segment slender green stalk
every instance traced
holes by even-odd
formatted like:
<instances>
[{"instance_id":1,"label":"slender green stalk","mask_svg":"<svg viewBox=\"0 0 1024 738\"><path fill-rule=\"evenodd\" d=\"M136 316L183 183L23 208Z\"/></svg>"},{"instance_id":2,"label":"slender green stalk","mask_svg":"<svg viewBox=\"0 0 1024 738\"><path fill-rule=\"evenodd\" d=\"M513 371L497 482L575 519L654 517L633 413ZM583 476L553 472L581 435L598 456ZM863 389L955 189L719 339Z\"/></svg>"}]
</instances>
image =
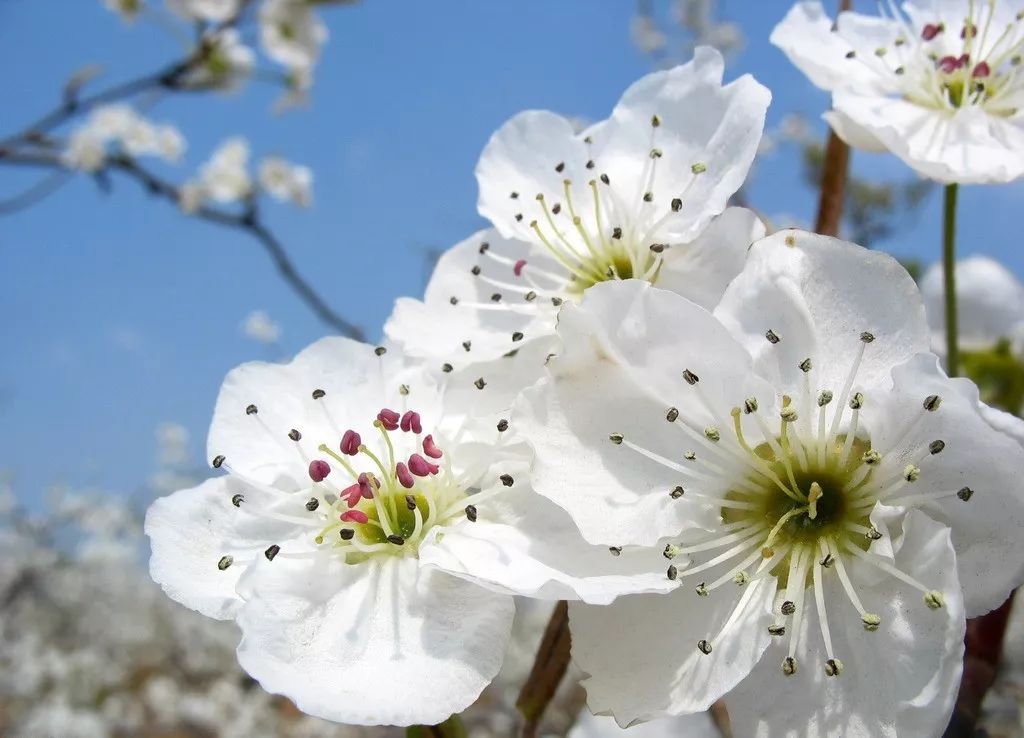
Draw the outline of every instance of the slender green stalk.
<instances>
[{"instance_id":1,"label":"slender green stalk","mask_svg":"<svg viewBox=\"0 0 1024 738\"><path fill-rule=\"evenodd\" d=\"M442 723L430 726L422 725L412 726L406 729L406 734L407 738L466 738L467 732L460 718L457 714L450 717Z\"/></svg>"},{"instance_id":2,"label":"slender green stalk","mask_svg":"<svg viewBox=\"0 0 1024 738\"><path fill-rule=\"evenodd\" d=\"M957 376L959 372L958 327L956 285L955 275L956 259L955 247L956 213L958 190L958 184L947 184L944 190L943 253L945 323L947 358L947 371L950 376Z\"/></svg>"}]
</instances>

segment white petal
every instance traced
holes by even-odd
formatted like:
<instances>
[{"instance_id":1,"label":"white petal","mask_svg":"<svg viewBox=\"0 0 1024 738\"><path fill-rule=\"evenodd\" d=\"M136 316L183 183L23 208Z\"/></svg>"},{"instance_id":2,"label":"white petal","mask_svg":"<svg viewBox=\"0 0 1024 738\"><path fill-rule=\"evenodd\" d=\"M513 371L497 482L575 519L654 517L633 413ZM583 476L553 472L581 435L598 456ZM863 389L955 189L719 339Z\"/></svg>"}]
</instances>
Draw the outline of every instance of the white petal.
<instances>
[{"instance_id":1,"label":"white petal","mask_svg":"<svg viewBox=\"0 0 1024 738\"><path fill-rule=\"evenodd\" d=\"M744 208L730 207L710 223L692 243L674 246L666 252L666 258L654 283L660 288L675 292L708 309L714 309L727 286L742 271L751 243L765 236L765 226L756 214Z\"/></svg>"},{"instance_id":2,"label":"white petal","mask_svg":"<svg viewBox=\"0 0 1024 738\"><path fill-rule=\"evenodd\" d=\"M445 252L436 265L422 302L411 298L399 298L385 328L386 334L410 355L460 367L471 361L484 361L500 357L532 340L553 334L556 311L544 289L554 284L550 278L532 276L537 271L560 274L562 268L548 256L526 242L503 238L492 228L475 234ZM521 260L526 262L517 276L513 267ZM531 289L538 294L532 301L524 298ZM512 340L515 332L524 335L519 341ZM463 344L468 340L472 349L467 352ZM496 294L500 295L500 302L491 298ZM503 286L513 285L518 291Z\"/></svg>"},{"instance_id":3,"label":"white petal","mask_svg":"<svg viewBox=\"0 0 1024 738\"><path fill-rule=\"evenodd\" d=\"M1012 590L1024 582L1024 552L1019 544L1019 532L1024 524L1024 496L1019 475L1024 466L1024 451L1016 439L991 427L983 414L976 387L967 379L948 379L939 367L936 356L922 355L893 370L893 391L868 396L864 416L871 429L872 447L884 454L878 474L898 472L907 461L906 456L926 448L934 439L946 442L943 452L920 460L921 478L896 494L952 494L967 486L975 493L966 503L954 495L922 506L926 513L950 526L969 617L978 616L1000 605ZM911 419L922 413L921 402L932 393L943 398L939 409L927 415L907 436L902 433Z\"/></svg>"},{"instance_id":4,"label":"white petal","mask_svg":"<svg viewBox=\"0 0 1024 738\"><path fill-rule=\"evenodd\" d=\"M839 138L848 145L854 148L871 153L883 153L888 150L886 144L875 136L870 130L859 125L843 112L836 110L825 112L822 116Z\"/></svg>"},{"instance_id":5,"label":"white petal","mask_svg":"<svg viewBox=\"0 0 1024 738\"><path fill-rule=\"evenodd\" d=\"M671 715L703 711L748 675L768 645L772 600L775 590L773 579L755 580L743 588L731 584L718 588L705 597L698 597L690 586L684 586L671 595L631 595L603 607L569 603L573 661L590 676L583 681L590 709L597 714L613 714L620 726ZM737 621L721 639L715 638L748 588L755 588ZM696 646L701 639L712 640L712 653L705 655Z\"/></svg>"},{"instance_id":6,"label":"white petal","mask_svg":"<svg viewBox=\"0 0 1024 738\"><path fill-rule=\"evenodd\" d=\"M922 601L920 592L888 576L874 586L855 585L866 607L883 618L878 632L865 632L858 614L851 608L835 576L828 575L824 582L832 639L844 669L838 677L828 678L823 671L824 654L811 595L804 632L797 654L798 672L786 678L779 669L785 653L781 647L768 649L757 668L726 699L734 735L755 738L802 736L811 738L888 738L941 735L951 713L960 679L965 624L954 553L945 527L912 510L903 522L904 537L897 541L896 566L912 574L928 573L934 585L945 594L945 608L931 611Z\"/></svg>"},{"instance_id":7,"label":"white petal","mask_svg":"<svg viewBox=\"0 0 1024 738\"><path fill-rule=\"evenodd\" d=\"M850 87L872 90L886 87L886 80L874 67L857 59L847 58L847 54L854 49L866 51L869 61L875 49L883 43L865 44L864 34L851 29L849 37L833 30L833 22L819 2L799 2L792 7L785 17L772 31L770 41L784 52L792 63L818 87L825 90ZM845 12L841 18L849 30L851 15L859 20L865 17Z\"/></svg>"},{"instance_id":8,"label":"white petal","mask_svg":"<svg viewBox=\"0 0 1024 738\"><path fill-rule=\"evenodd\" d=\"M682 453L690 447L705 453L705 447L687 435L682 428L665 420L668 409L673 406L702 436L704 427L717 426L724 435L732 426L729 410L754 395L767 406L774 401L774 393L751 372L750 358L710 313L684 298L637 280L598 284L588 289L580 306L565 305L557 328L564 345L560 354L549 362L550 377L524 393L513 412L513 422L537 453L532 475L533 488L568 511L588 542L606 545L654 545L659 539L677 533L684 524L706 525L717 518L718 509L687 498L671 499L668 492L680 483L689 487L689 475L640 455L626 444L614 445L608 435L622 432L628 441L683 465ZM712 474L699 492L719 496L730 488L731 477ZM701 378L699 388L688 386L682 375L687 368ZM707 397L715 413L701 403L699 397Z\"/></svg>"},{"instance_id":9,"label":"white petal","mask_svg":"<svg viewBox=\"0 0 1024 738\"><path fill-rule=\"evenodd\" d=\"M567 513L518 482L506 496L488 501L477 523L461 523L443 531L443 535L426 542L420 549L420 562L501 591L541 599L577 599L593 604L607 604L621 594L644 592L670 592L676 587L665 575L666 561L656 549L626 549L614 556L608 547L586 544ZM502 508L499 522L485 521L483 515L491 516L495 505Z\"/></svg>"},{"instance_id":10,"label":"white petal","mask_svg":"<svg viewBox=\"0 0 1024 738\"><path fill-rule=\"evenodd\" d=\"M696 49L691 63L647 75L627 89L608 120L584 132L594 140L593 156L598 170L608 173L615 189L640 206L640 195L649 190L668 214L668 206L674 196L682 199L682 208L666 222L665 231L673 242L687 242L697 237L713 217L724 211L728 200L743 184L763 133L765 114L772 95L749 74L722 86L724 63L719 51L702 45ZM652 182L645 175L652 146L662 153ZM707 167L703 173L694 175L690 168L697 163ZM651 120L656 114L661 122L652 135Z\"/></svg>"},{"instance_id":11,"label":"white petal","mask_svg":"<svg viewBox=\"0 0 1024 738\"><path fill-rule=\"evenodd\" d=\"M920 293L905 269L893 257L839 240L800 231L783 231L755 243L742 273L729 287L714 314L739 338L755 358L755 364L766 377L779 378L778 390L796 395L804 382L799 365L805 358L812 358L814 391L825 388L838 392L842 388L859 347L861 332L870 331L877 339L867 347L856 381L866 387L887 382L890 367L929 347L929 335ZM773 345L764 338L770 329L782 340Z\"/></svg>"},{"instance_id":12,"label":"white petal","mask_svg":"<svg viewBox=\"0 0 1024 738\"><path fill-rule=\"evenodd\" d=\"M197 487L180 491L155 501L146 513L145 532L151 542L150 575L172 599L209 617L231 620L241 604L234 587L247 566L271 544L294 535L297 526L253 515L244 500L237 508L231 502L236 493L250 498L258 494L230 476L207 480ZM217 565L226 554L233 558L233 563L223 571Z\"/></svg>"},{"instance_id":13,"label":"white petal","mask_svg":"<svg viewBox=\"0 0 1024 738\"><path fill-rule=\"evenodd\" d=\"M209 458L224 454L229 467L259 481L270 482L283 474L295 480L306 479L309 460L324 456L316 449L323 443L336 450L344 431L352 427L366 440L380 437L371 424L383 406L401 409L413 402L429 428L440 416L437 390L431 379L414 367L406 368L405 360L393 349L379 358L371 346L342 338L326 338L311 345L286 365L254 362L241 365L228 374L218 397L208 441ZM411 388L409 396L402 396L399 389L403 382ZM298 443L288 435L293 428L302 434ZM319 388L327 394L315 400L312 393ZM250 404L256 407L256 413L247 413Z\"/></svg>"},{"instance_id":14,"label":"white petal","mask_svg":"<svg viewBox=\"0 0 1024 738\"><path fill-rule=\"evenodd\" d=\"M1012 338L1017 327L1024 319L1024 287L1011 272L993 259L979 255L958 261L955 268L959 339L962 347L987 348L1004 338ZM930 268L920 282L930 326L939 334L945 332L943 268L937 263Z\"/></svg>"},{"instance_id":15,"label":"white petal","mask_svg":"<svg viewBox=\"0 0 1024 738\"><path fill-rule=\"evenodd\" d=\"M471 704L499 670L509 637L514 609L512 599L442 573L421 569L414 558L385 557L350 566L329 555L317 559L260 561L239 586L247 601L237 618L244 634L238 653L240 663L268 692L289 696L304 713L339 722L366 725L436 724Z\"/></svg>"},{"instance_id":16,"label":"white petal","mask_svg":"<svg viewBox=\"0 0 1024 738\"><path fill-rule=\"evenodd\" d=\"M919 106L901 99L861 94L846 90L837 90L833 96L833 107L887 146L885 147L922 175L946 183L1000 183L1010 181L1024 175L1024 123L1017 117L1005 118L991 115L976 107L959 108L952 115Z\"/></svg>"},{"instance_id":17,"label":"white petal","mask_svg":"<svg viewBox=\"0 0 1024 738\"><path fill-rule=\"evenodd\" d=\"M584 710L568 734L568 738L657 738L721 738L722 732L716 725L709 712L662 719L640 724L627 729L619 728L612 717L594 715Z\"/></svg>"}]
</instances>

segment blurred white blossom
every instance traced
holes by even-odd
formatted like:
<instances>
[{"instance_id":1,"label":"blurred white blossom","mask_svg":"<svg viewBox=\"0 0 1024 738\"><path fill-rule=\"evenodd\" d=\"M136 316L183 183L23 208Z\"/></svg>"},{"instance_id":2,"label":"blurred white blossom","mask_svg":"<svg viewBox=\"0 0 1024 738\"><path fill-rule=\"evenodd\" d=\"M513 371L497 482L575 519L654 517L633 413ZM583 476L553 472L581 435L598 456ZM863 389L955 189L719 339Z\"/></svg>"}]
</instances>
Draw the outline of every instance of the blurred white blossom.
<instances>
[{"instance_id":1,"label":"blurred white blossom","mask_svg":"<svg viewBox=\"0 0 1024 738\"><path fill-rule=\"evenodd\" d=\"M261 163L259 171L259 182L262 189L276 199L283 201L290 201L299 206L308 207L312 199L312 172L308 167L292 164L281 157L265 157Z\"/></svg>"},{"instance_id":2,"label":"blurred white blossom","mask_svg":"<svg viewBox=\"0 0 1024 738\"><path fill-rule=\"evenodd\" d=\"M176 13L187 20L203 20L213 22L223 22L232 18L239 10L240 0L167 0L167 5Z\"/></svg>"},{"instance_id":3,"label":"blurred white blossom","mask_svg":"<svg viewBox=\"0 0 1024 738\"><path fill-rule=\"evenodd\" d=\"M106 159L106 147L104 141L92 131L85 129L74 132L71 136L66 149L62 152L61 159L63 164L68 167L86 172L94 172L102 168Z\"/></svg>"},{"instance_id":4,"label":"blurred white blossom","mask_svg":"<svg viewBox=\"0 0 1024 738\"><path fill-rule=\"evenodd\" d=\"M185 139L177 128L169 124L155 124L140 115L128 105L116 104L96 108L85 122L72 133L62 157L65 166L86 171L96 171L103 166L110 146L115 146L134 157L145 156L154 156L169 162L177 162L186 148Z\"/></svg>"},{"instance_id":5,"label":"blurred white blossom","mask_svg":"<svg viewBox=\"0 0 1024 738\"><path fill-rule=\"evenodd\" d=\"M227 140L216 150L200 171L200 182L206 196L218 202L227 203L234 202L248 197L252 190L252 183L247 169L249 157L249 147L245 138L235 137Z\"/></svg>"},{"instance_id":6,"label":"blurred white blossom","mask_svg":"<svg viewBox=\"0 0 1024 738\"><path fill-rule=\"evenodd\" d=\"M204 40L208 47L203 65L194 71L189 80L191 85L207 85L230 91L236 89L249 77L255 65L256 56L253 50L244 44L238 31L233 27L214 34L208 34Z\"/></svg>"},{"instance_id":7,"label":"blurred white blossom","mask_svg":"<svg viewBox=\"0 0 1024 738\"><path fill-rule=\"evenodd\" d=\"M265 0L260 9L259 18L261 43L266 54L273 60L290 69L308 69L316 63L320 50L328 35L327 29L314 11L311 3L300 0Z\"/></svg>"},{"instance_id":8,"label":"blurred white blossom","mask_svg":"<svg viewBox=\"0 0 1024 738\"><path fill-rule=\"evenodd\" d=\"M246 336L261 343L268 344L278 343L281 333L280 324L272 320L265 310L255 310L246 317L243 324L243 331Z\"/></svg>"}]
</instances>

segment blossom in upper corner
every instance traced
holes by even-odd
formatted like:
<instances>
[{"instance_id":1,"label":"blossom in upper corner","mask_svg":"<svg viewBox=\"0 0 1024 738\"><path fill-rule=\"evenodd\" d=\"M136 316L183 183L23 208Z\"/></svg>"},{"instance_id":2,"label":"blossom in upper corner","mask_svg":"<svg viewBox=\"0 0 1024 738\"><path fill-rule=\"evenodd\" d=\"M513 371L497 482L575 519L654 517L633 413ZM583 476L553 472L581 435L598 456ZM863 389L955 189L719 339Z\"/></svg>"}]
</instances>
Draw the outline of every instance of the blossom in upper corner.
<instances>
[{"instance_id":1,"label":"blossom in upper corner","mask_svg":"<svg viewBox=\"0 0 1024 738\"><path fill-rule=\"evenodd\" d=\"M304 712L341 722L363 724L435 724L468 706L496 673L502 661L514 610L511 592L541 593L558 599L579 589L588 602L608 602L624 587L663 592L662 576L649 576L650 560L625 555L608 577L586 577L608 548L583 544L573 548L552 545L552 536L570 529L567 516L524 485L526 447L511 436L507 422L475 423L487 393L449 391L440 372L429 372L392 351L338 338L318 341L286 365L251 363L230 372L220 393L208 442L213 466L229 473L156 501L147 513L146 530L152 541L151 575L173 599L214 618L234 618L242 630L239 663L269 691L288 695ZM488 389L506 407L513 396L496 375ZM539 535L529 541L523 532L533 520Z\"/></svg>"},{"instance_id":2,"label":"blossom in upper corner","mask_svg":"<svg viewBox=\"0 0 1024 738\"><path fill-rule=\"evenodd\" d=\"M290 69L307 69L313 67L318 59L321 47L328 37L327 29L314 10L313 4L302 0L264 0L259 12L260 40L265 53L273 60Z\"/></svg>"},{"instance_id":3,"label":"blossom in upper corner","mask_svg":"<svg viewBox=\"0 0 1024 738\"><path fill-rule=\"evenodd\" d=\"M529 111L516 115L491 137L478 163L479 210L495 227L470 237L447 252L438 263L423 302L401 298L385 330L411 353L458 366L515 352L533 340L551 338L560 305L578 300L591 285L610 280L643 279L712 307L743 264L750 243L763 234L763 226L751 211L725 206L744 181L761 137L771 93L748 75L722 86L723 60L712 48L698 48L691 63L644 77L626 91L609 118L577 133L569 120L548 111Z\"/></svg>"},{"instance_id":4,"label":"blossom in upper corner","mask_svg":"<svg viewBox=\"0 0 1024 738\"><path fill-rule=\"evenodd\" d=\"M188 20L195 20L219 23L233 19L240 9L240 0L167 0L167 4L173 12Z\"/></svg>"},{"instance_id":5,"label":"blossom in upper corner","mask_svg":"<svg viewBox=\"0 0 1024 738\"><path fill-rule=\"evenodd\" d=\"M771 39L815 85L832 93L833 110L825 115L833 130L850 145L872 151L890 151L922 175L944 183L1008 182L1024 175L1024 118L1019 111L1024 94L1024 79L1018 74L1024 37L1024 6L1019 2L931 2L908 0L900 12L878 18L844 11L833 24L819 2L799 2L772 32Z\"/></svg>"},{"instance_id":6,"label":"blossom in upper corner","mask_svg":"<svg viewBox=\"0 0 1024 738\"><path fill-rule=\"evenodd\" d=\"M234 137L223 142L206 163L201 167L199 180L204 196L222 203L230 203L248 198L252 193L252 182L248 171L249 151L248 143L244 138Z\"/></svg>"},{"instance_id":7,"label":"blossom in upper corner","mask_svg":"<svg viewBox=\"0 0 1024 738\"><path fill-rule=\"evenodd\" d=\"M205 34L203 42L206 48L202 64L191 71L186 80L187 85L194 87L213 87L228 91L236 90L251 74L255 63L255 53L241 41L239 32L233 27L218 32Z\"/></svg>"},{"instance_id":8,"label":"blossom in upper corner","mask_svg":"<svg viewBox=\"0 0 1024 738\"><path fill-rule=\"evenodd\" d=\"M103 0L105 7L109 10L118 14L125 22L130 23L136 19L143 6L143 0Z\"/></svg>"},{"instance_id":9,"label":"blossom in upper corner","mask_svg":"<svg viewBox=\"0 0 1024 738\"><path fill-rule=\"evenodd\" d=\"M511 418L537 452L530 481L535 491L564 507L590 543L662 551L665 577L679 587L672 594L628 596L604 608L570 604L574 659L585 672L590 709L629 723L706 709L724 694L736 735L876 736L941 734L959 686L965 619L994 609L1024 578L1024 552L1016 542L1024 514L1020 483L1024 451L1012 438L989 427L975 386L968 380L947 378L928 349L930 337L920 294L905 269L889 256L822 236L786 230L754 244L746 265L713 312L643 282L604 283L589 290L578 306L565 306L557 328L563 349L549 363L549 376L523 394Z\"/></svg>"},{"instance_id":10,"label":"blossom in upper corner","mask_svg":"<svg viewBox=\"0 0 1024 738\"><path fill-rule=\"evenodd\" d=\"M280 157L265 157L261 163L259 171L259 182L262 189L276 199L282 201L289 201L302 207L308 207L312 201L312 171L306 166L292 164Z\"/></svg>"}]
</instances>

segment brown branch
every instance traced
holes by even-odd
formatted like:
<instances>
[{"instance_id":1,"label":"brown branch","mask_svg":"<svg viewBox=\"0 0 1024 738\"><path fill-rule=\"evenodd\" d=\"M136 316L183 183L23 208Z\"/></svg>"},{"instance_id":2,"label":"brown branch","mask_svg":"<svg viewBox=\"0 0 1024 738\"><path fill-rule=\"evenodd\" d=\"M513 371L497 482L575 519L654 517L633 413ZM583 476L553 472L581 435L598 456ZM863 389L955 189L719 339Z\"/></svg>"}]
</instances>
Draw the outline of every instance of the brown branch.
<instances>
[{"instance_id":1,"label":"brown branch","mask_svg":"<svg viewBox=\"0 0 1024 738\"><path fill-rule=\"evenodd\" d=\"M280 241L260 218L254 202L244 212L238 213L203 205L190 215L223 226L237 229L249 234L261 245L271 258L281 276L324 323L341 334L359 340L364 340L363 330L334 311L297 270ZM178 187L147 170L131 157L121 154L108 157L103 168L95 176L102 176L111 172L118 172L132 178L154 196L160 197L177 207L180 202L180 191ZM54 152L41 151L29 153L7 152L0 150L0 164L47 167L63 172L69 171Z\"/></svg>"},{"instance_id":2,"label":"brown branch","mask_svg":"<svg viewBox=\"0 0 1024 738\"><path fill-rule=\"evenodd\" d=\"M839 233L845 202L850 152L849 146L831 129L827 140L822 172L820 195L815 228L816 232L824 235L835 236ZM839 12L849 11L852 6L852 0L840 0Z\"/></svg>"},{"instance_id":3,"label":"brown branch","mask_svg":"<svg viewBox=\"0 0 1024 738\"><path fill-rule=\"evenodd\" d=\"M535 738L545 711L553 698L567 670L570 658L571 642L567 605L566 601L561 601L555 606L539 647L530 673L519 694L516 705L524 720L520 734L521 738Z\"/></svg>"}]
</instances>

